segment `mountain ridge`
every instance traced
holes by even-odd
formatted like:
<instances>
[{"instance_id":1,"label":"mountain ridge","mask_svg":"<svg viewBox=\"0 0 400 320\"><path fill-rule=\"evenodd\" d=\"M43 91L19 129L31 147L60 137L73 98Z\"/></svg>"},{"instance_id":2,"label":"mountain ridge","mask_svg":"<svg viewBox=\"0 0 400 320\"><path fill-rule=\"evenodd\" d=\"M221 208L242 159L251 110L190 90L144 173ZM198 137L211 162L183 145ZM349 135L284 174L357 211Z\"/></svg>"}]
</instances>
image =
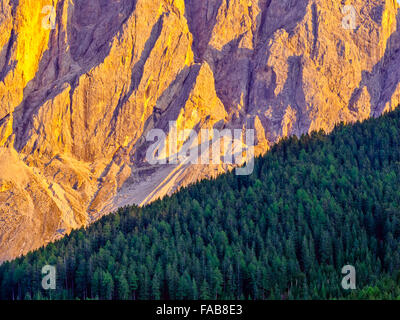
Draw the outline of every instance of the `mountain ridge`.
<instances>
[{"instance_id":1,"label":"mountain ridge","mask_svg":"<svg viewBox=\"0 0 400 320\"><path fill-rule=\"evenodd\" d=\"M45 0L1 0L0 54L0 260L12 258L61 237L73 229L90 223L121 206L134 203L145 204L200 179L215 176L231 168L225 165L195 166L149 166L144 160L147 132L156 128L168 131L168 121L177 121L179 129L254 129L256 133L256 154L263 154L282 137L301 134L322 128L329 133L337 122L354 122L393 109L400 101L400 73L395 60L399 56L398 7L396 1L355 1L351 3L357 14L356 30L343 29L343 5L341 1L293 1L265 0L255 1L130 0L53 1L55 20L54 29L43 27L48 10L43 13L43 8L52 4Z\"/></svg>"}]
</instances>

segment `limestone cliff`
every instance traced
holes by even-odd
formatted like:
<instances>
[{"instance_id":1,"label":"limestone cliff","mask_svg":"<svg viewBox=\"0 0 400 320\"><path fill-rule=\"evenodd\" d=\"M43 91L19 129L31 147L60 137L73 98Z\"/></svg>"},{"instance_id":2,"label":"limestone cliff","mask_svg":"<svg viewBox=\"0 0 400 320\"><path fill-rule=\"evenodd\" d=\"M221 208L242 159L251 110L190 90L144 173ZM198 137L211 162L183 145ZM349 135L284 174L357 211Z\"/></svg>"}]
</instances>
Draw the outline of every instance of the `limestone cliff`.
<instances>
[{"instance_id":1,"label":"limestone cliff","mask_svg":"<svg viewBox=\"0 0 400 320\"><path fill-rule=\"evenodd\" d=\"M395 0L102 0L0 0L0 261L20 255L60 237L74 228L88 224L120 206L131 204L144 204L202 178L214 176L230 168L216 165L168 165L150 166L144 159L147 133L154 127L168 131L168 121L176 121L180 129L223 128L256 129L257 153L263 153L283 136L297 135L321 128L329 132L338 121L351 122L378 115L400 103L400 42L398 5Z\"/></svg>"}]
</instances>

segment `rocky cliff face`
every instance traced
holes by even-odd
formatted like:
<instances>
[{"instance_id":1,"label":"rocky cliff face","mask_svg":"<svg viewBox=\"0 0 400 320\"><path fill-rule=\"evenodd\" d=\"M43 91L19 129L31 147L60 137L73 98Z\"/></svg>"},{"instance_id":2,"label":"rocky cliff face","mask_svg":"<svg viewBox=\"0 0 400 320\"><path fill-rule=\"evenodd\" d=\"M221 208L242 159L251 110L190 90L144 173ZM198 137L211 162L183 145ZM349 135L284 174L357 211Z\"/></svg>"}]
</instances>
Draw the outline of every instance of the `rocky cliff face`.
<instances>
[{"instance_id":1,"label":"rocky cliff face","mask_svg":"<svg viewBox=\"0 0 400 320\"><path fill-rule=\"evenodd\" d=\"M395 0L147 0L0 0L0 261L14 257L47 243L121 206L135 203L144 204L199 179L214 176L229 168L216 165L166 165L150 166L144 159L147 143L145 138L150 129L159 128L168 132L168 121L176 121L179 129L223 128L256 129L256 153L263 153L283 136L297 135L322 128L329 132L338 121L351 122L378 115L400 103L400 42L398 5Z\"/></svg>"}]
</instances>

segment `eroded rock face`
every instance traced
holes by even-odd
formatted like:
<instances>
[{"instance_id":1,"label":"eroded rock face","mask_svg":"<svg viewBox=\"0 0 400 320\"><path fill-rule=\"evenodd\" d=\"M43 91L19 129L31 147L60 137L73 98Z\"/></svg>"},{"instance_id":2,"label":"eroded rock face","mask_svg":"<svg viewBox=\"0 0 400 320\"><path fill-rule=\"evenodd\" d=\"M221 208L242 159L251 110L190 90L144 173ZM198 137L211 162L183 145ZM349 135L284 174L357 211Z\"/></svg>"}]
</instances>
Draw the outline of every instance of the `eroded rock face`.
<instances>
[{"instance_id":1,"label":"eroded rock face","mask_svg":"<svg viewBox=\"0 0 400 320\"><path fill-rule=\"evenodd\" d=\"M150 129L159 128L168 132L169 121L177 121L178 129L256 129L256 153L263 153L282 137L322 129L329 132L338 121L351 122L378 115L397 106L400 101L400 42L398 5L395 0L364 1L310 0L60 0L0 0L0 261L12 258L43 245L124 205L147 203L199 179L214 176L227 170L227 166L178 165L150 166L144 158L148 144L145 138ZM341 12L346 4L355 8L355 29L343 28L343 21L350 11ZM54 28L47 28L46 12L41 9L53 3L56 12Z\"/></svg>"}]
</instances>

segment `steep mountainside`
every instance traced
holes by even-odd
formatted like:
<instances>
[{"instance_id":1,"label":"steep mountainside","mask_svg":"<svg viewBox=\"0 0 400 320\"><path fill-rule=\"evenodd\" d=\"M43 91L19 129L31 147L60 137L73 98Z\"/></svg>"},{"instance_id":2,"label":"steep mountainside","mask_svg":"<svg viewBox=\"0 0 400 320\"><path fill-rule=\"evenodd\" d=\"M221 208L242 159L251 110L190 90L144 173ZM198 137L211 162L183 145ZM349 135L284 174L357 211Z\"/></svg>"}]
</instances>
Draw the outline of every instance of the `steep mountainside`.
<instances>
[{"instance_id":1,"label":"steep mountainside","mask_svg":"<svg viewBox=\"0 0 400 320\"><path fill-rule=\"evenodd\" d=\"M73 228L86 225L118 207L133 203L144 204L201 178L213 176L227 169L223 166L151 166L143 160L148 145L144 138L153 127L167 131L169 121L177 121L179 129L223 128L256 130L257 153L263 153L282 136L297 135L321 128L330 131L338 121L350 122L378 115L400 103L400 70L396 62L399 57L398 6L395 0L245 0L0 0L0 261L26 252L65 234Z\"/></svg>"},{"instance_id":2,"label":"steep mountainside","mask_svg":"<svg viewBox=\"0 0 400 320\"><path fill-rule=\"evenodd\" d=\"M238 176L233 173L222 174L216 179L202 181L144 207L130 206L104 217L87 228L73 231L66 237L41 249L0 266L0 300L41 299L173 299L219 299L223 300L246 299L254 300L271 299L400 299L400 108L377 119L369 119L353 125L340 125L329 135L316 131L307 136L286 138L277 144L264 156L256 159L254 174L247 176ZM41 271L44 265L56 266L56 290L43 290ZM344 290L342 268L346 265L352 265L356 271L355 290Z\"/></svg>"}]
</instances>

